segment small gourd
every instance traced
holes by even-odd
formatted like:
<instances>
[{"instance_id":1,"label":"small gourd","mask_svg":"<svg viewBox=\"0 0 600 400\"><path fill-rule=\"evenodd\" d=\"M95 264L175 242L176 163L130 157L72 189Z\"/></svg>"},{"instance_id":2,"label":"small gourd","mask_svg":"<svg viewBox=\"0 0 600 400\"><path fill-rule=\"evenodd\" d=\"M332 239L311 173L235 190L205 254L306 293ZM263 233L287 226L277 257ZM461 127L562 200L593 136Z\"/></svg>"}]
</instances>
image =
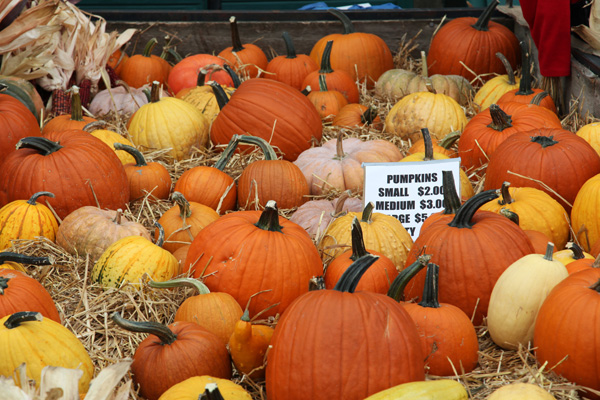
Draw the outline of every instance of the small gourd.
<instances>
[{"instance_id":1,"label":"small gourd","mask_svg":"<svg viewBox=\"0 0 600 400\"><path fill-rule=\"evenodd\" d=\"M364 400L468 400L468 395L466 389L462 384L454 380L448 379L439 379L441 380L420 381L401 384L374 394Z\"/></svg>"},{"instance_id":2,"label":"small gourd","mask_svg":"<svg viewBox=\"0 0 600 400\"><path fill-rule=\"evenodd\" d=\"M517 349L520 344L527 348L529 342L533 341L535 323L539 309L550 291L561 281L568 276L567 268L559 261L553 259L554 244L549 241L545 255L529 254L519 259L512 264L501 274L492 291L488 309L487 323L492 340L501 347L507 349Z\"/></svg>"},{"instance_id":3,"label":"small gourd","mask_svg":"<svg viewBox=\"0 0 600 400\"><path fill-rule=\"evenodd\" d=\"M231 381L231 380L216 378L206 375L189 378L175 385L170 388L160 396L159 400L198 400L202 396L205 391L207 386L212 383L217 384L223 399L228 400L251 400L252 398L248 392L241 386Z\"/></svg>"},{"instance_id":4,"label":"small gourd","mask_svg":"<svg viewBox=\"0 0 600 400\"><path fill-rule=\"evenodd\" d=\"M491 395L487 397L487 400L553 400L557 399L548 392L535 384L518 382L519 383L514 383L503 386L494 391Z\"/></svg>"}]
</instances>

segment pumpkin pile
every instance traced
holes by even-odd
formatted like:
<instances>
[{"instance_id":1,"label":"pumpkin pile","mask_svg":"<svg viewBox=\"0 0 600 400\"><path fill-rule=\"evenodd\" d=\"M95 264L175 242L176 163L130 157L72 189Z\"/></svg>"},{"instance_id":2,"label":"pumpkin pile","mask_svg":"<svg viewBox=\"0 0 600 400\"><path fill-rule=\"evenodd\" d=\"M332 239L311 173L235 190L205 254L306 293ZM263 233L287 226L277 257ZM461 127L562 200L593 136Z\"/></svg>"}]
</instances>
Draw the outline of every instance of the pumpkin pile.
<instances>
[{"instance_id":1,"label":"pumpkin pile","mask_svg":"<svg viewBox=\"0 0 600 400\"><path fill-rule=\"evenodd\" d=\"M529 72L530 50L505 28L489 20L497 2L492 2L479 18L459 18L442 26L428 48L398 58L377 35L356 31L344 12L332 10L344 31L323 36L308 54L298 54L289 33L282 32L287 54L269 58L259 44L244 43L235 16L230 19L232 47L180 58L157 56L158 42L151 39L139 55L117 49L106 66L119 78L93 94L89 107L83 107L78 85L70 88L70 112L57 116L39 105L35 84L0 80L0 116L5 124L0 143L0 393L47 390L52 367L73 373L71 384L62 391L90 399L100 388L98 377L118 369L113 384L104 386L111 397L116 384L120 398L155 400L182 399L508 399L523 391L529 399L575 399L600 395L600 344L594 323L600 292L600 218L600 155L595 124L572 113L562 122L549 98ZM378 211L372 202L364 204L364 163L432 162L460 156L460 181L443 171L443 209L429 216L414 239L398 218ZM473 55L483 45L490 53ZM37 384L22 385L27 376Z\"/></svg>"}]
</instances>

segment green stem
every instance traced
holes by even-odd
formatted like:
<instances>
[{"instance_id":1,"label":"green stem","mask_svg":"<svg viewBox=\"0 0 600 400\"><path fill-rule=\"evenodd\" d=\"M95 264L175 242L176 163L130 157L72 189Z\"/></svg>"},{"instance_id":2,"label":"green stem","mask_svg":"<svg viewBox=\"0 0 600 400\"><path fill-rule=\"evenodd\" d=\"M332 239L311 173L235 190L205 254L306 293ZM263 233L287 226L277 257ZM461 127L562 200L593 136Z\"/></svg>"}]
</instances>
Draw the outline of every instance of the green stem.
<instances>
[{"instance_id":1,"label":"green stem","mask_svg":"<svg viewBox=\"0 0 600 400\"><path fill-rule=\"evenodd\" d=\"M77 121L83 121L83 114L80 95L78 86L75 85L70 88L71 94L71 109L70 120Z\"/></svg>"},{"instance_id":2,"label":"green stem","mask_svg":"<svg viewBox=\"0 0 600 400\"><path fill-rule=\"evenodd\" d=\"M360 279L372 264L380 258L378 256L368 253L353 262L344 272L334 287L333 290L344 292L353 293L358 285Z\"/></svg>"},{"instance_id":3,"label":"green stem","mask_svg":"<svg viewBox=\"0 0 600 400\"><path fill-rule=\"evenodd\" d=\"M506 57L501 53L497 51L496 56L496 57L500 59L500 60L504 66L507 73L509 86L510 85L514 85L516 84L515 75L514 71L510 63Z\"/></svg>"},{"instance_id":4,"label":"green stem","mask_svg":"<svg viewBox=\"0 0 600 400\"><path fill-rule=\"evenodd\" d=\"M43 156L47 156L63 148L58 142L55 142L43 137L27 137L19 140L19 141L16 145L16 149L27 148L35 150Z\"/></svg>"},{"instance_id":5,"label":"green stem","mask_svg":"<svg viewBox=\"0 0 600 400\"><path fill-rule=\"evenodd\" d=\"M191 217L192 213L191 209L190 204L184 196L183 194L177 191L174 191L171 196L171 199L178 205L180 212L180 217L183 221L184 220Z\"/></svg>"},{"instance_id":6,"label":"green stem","mask_svg":"<svg viewBox=\"0 0 600 400\"><path fill-rule=\"evenodd\" d=\"M204 283L199 280L191 278L179 278L161 282L150 280L148 283L148 285L153 288L161 288L159 289L168 288L180 287L184 286L194 288L201 295L210 293L209 289Z\"/></svg>"},{"instance_id":7,"label":"green stem","mask_svg":"<svg viewBox=\"0 0 600 400\"><path fill-rule=\"evenodd\" d=\"M225 167L232 157L239 143L239 135L235 135L230 140L227 146L224 150L217 162L215 163L214 167L221 171L224 171Z\"/></svg>"},{"instance_id":8,"label":"green stem","mask_svg":"<svg viewBox=\"0 0 600 400\"><path fill-rule=\"evenodd\" d=\"M351 260L355 261L364 255L369 254L365 246L362 228L358 220L355 216L352 222L351 234L352 242L352 253L350 257Z\"/></svg>"},{"instance_id":9,"label":"green stem","mask_svg":"<svg viewBox=\"0 0 600 400\"><path fill-rule=\"evenodd\" d=\"M339 10L334 8L329 8L328 11L329 12L339 19L342 24L343 24L344 30L343 34L348 34L355 33L355 30L351 20L347 17L348 16Z\"/></svg>"},{"instance_id":10,"label":"green stem","mask_svg":"<svg viewBox=\"0 0 600 400\"><path fill-rule=\"evenodd\" d=\"M153 49L158 42L159 41L155 38L151 38L146 44L142 54L145 57L151 57Z\"/></svg>"},{"instance_id":11,"label":"green stem","mask_svg":"<svg viewBox=\"0 0 600 400\"><path fill-rule=\"evenodd\" d=\"M161 224L159 224L156 220L154 223L154 226L158 228L159 232L159 236L155 244L160 247L162 247L164 243L165 236L165 232L164 229Z\"/></svg>"},{"instance_id":12,"label":"green stem","mask_svg":"<svg viewBox=\"0 0 600 400\"><path fill-rule=\"evenodd\" d=\"M545 254L543 258L548 261L553 261L554 244L552 242L548 242Z\"/></svg>"},{"instance_id":13,"label":"green stem","mask_svg":"<svg viewBox=\"0 0 600 400\"><path fill-rule=\"evenodd\" d=\"M152 334L156 336L160 339L162 345L169 345L175 342L177 336L165 325L155 322L136 322L128 320L122 317L119 312L114 312L110 318L120 327L128 331Z\"/></svg>"},{"instance_id":14,"label":"green stem","mask_svg":"<svg viewBox=\"0 0 600 400\"><path fill-rule=\"evenodd\" d=\"M439 269L439 265L432 263L428 263L422 299L422 301L418 304L423 307L434 308L441 308L438 300L438 295Z\"/></svg>"},{"instance_id":15,"label":"green stem","mask_svg":"<svg viewBox=\"0 0 600 400\"><path fill-rule=\"evenodd\" d=\"M223 64L223 68L230 76L232 80L234 89L235 88L239 88L241 81L239 77L235 72L232 67L228 64Z\"/></svg>"},{"instance_id":16,"label":"green stem","mask_svg":"<svg viewBox=\"0 0 600 400\"><path fill-rule=\"evenodd\" d=\"M536 136L531 138L531 142L540 144L543 148L550 147L560 142L553 140L553 136Z\"/></svg>"},{"instance_id":17,"label":"green stem","mask_svg":"<svg viewBox=\"0 0 600 400\"><path fill-rule=\"evenodd\" d=\"M282 32L282 37L285 43L286 49L286 58L290 59L294 59L298 57L297 56L293 42L291 37L287 31Z\"/></svg>"},{"instance_id":18,"label":"green stem","mask_svg":"<svg viewBox=\"0 0 600 400\"><path fill-rule=\"evenodd\" d=\"M331 65L330 59L333 42L331 39L330 41L328 41L323 52L321 60L321 67L319 71L320 74L326 74L334 72Z\"/></svg>"},{"instance_id":19,"label":"green stem","mask_svg":"<svg viewBox=\"0 0 600 400\"><path fill-rule=\"evenodd\" d=\"M208 82L211 87L215 96L218 105L220 110L222 110L227 104L229 100L229 99L225 91L221 85L215 82Z\"/></svg>"},{"instance_id":20,"label":"green stem","mask_svg":"<svg viewBox=\"0 0 600 400\"><path fill-rule=\"evenodd\" d=\"M531 66L531 57L525 42L520 42L519 44L521 49L523 62L522 63L522 75L519 86L519 90L514 94L519 96L524 95L530 95L534 93L532 86L533 82L532 77L530 70Z\"/></svg>"},{"instance_id":21,"label":"green stem","mask_svg":"<svg viewBox=\"0 0 600 400\"><path fill-rule=\"evenodd\" d=\"M452 220L448 225L452 227L461 228L470 228L474 225L471 221L476 211L484 204L492 200L496 199L499 195L497 190L489 190L478 193L466 201L459 209Z\"/></svg>"},{"instance_id":22,"label":"green stem","mask_svg":"<svg viewBox=\"0 0 600 400\"><path fill-rule=\"evenodd\" d=\"M489 22L499 2L498 0L493 0L485 9L477 21L472 27L480 31L489 31Z\"/></svg>"},{"instance_id":23,"label":"green stem","mask_svg":"<svg viewBox=\"0 0 600 400\"><path fill-rule=\"evenodd\" d=\"M416 261L401 271L391 284L389 289L387 295L392 298L399 302L405 300L404 293L405 288L409 281L420 271L425 267L431 258L431 255L424 254L418 257Z\"/></svg>"},{"instance_id":24,"label":"green stem","mask_svg":"<svg viewBox=\"0 0 600 400\"><path fill-rule=\"evenodd\" d=\"M550 95L549 94L549 93L545 91L542 91L538 93L531 99L530 104L538 105L539 106L542 100Z\"/></svg>"},{"instance_id":25,"label":"green stem","mask_svg":"<svg viewBox=\"0 0 600 400\"><path fill-rule=\"evenodd\" d=\"M443 182L443 203L444 207L443 214L446 215L454 215L458 210L461 206L461 201L456 190L454 175L452 171L442 170Z\"/></svg>"},{"instance_id":26,"label":"green stem","mask_svg":"<svg viewBox=\"0 0 600 400\"><path fill-rule=\"evenodd\" d=\"M277 232L282 232L282 227L279 223L279 217L277 205L275 201L269 200L266 205L258 221L255 225L260 229L268 231Z\"/></svg>"},{"instance_id":27,"label":"green stem","mask_svg":"<svg viewBox=\"0 0 600 400\"><path fill-rule=\"evenodd\" d=\"M370 203L366 204L363 210L361 218L361 222L365 222L369 224L372 223L372 215L374 210L374 206L373 202L368 202Z\"/></svg>"},{"instance_id":28,"label":"green stem","mask_svg":"<svg viewBox=\"0 0 600 400\"><path fill-rule=\"evenodd\" d=\"M48 257L37 257L29 256L12 252L0 252L0 265L6 262L15 262L23 264L38 265L50 265L54 262Z\"/></svg>"},{"instance_id":29,"label":"green stem","mask_svg":"<svg viewBox=\"0 0 600 400\"><path fill-rule=\"evenodd\" d=\"M256 145L260 148L264 155L264 159L269 161L273 160L277 160L277 156L273 148L266 140L262 138L257 136L243 135L239 135L239 142L242 143L252 144Z\"/></svg>"},{"instance_id":30,"label":"green stem","mask_svg":"<svg viewBox=\"0 0 600 400\"><path fill-rule=\"evenodd\" d=\"M232 16L229 20L230 24L232 41L232 52L238 52L244 50L244 48L240 38L237 23L236 17Z\"/></svg>"},{"instance_id":31,"label":"green stem","mask_svg":"<svg viewBox=\"0 0 600 400\"><path fill-rule=\"evenodd\" d=\"M122 150L128 153L134 157L136 163L135 166L138 167L147 166L147 163L143 155L139 150L132 146L117 142L116 141L113 145L116 150Z\"/></svg>"},{"instance_id":32,"label":"green stem","mask_svg":"<svg viewBox=\"0 0 600 400\"><path fill-rule=\"evenodd\" d=\"M4 322L4 326L8 329L13 329L19 327L22 323L26 322L35 321L42 321L43 317L41 313L38 312L24 311L14 313Z\"/></svg>"},{"instance_id":33,"label":"green stem","mask_svg":"<svg viewBox=\"0 0 600 400\"><path fill-rule=\"evenodd\" d=\"M437 144L445 149L450 149L455 142L459 139L460 139L461 133L460 131L453 131L447 135L437 142Z\"/></svg>"},{"instance_id":34,"label":"green stem","mask_svg":"<svg viewBox=\"0 0 600 400\"><path fill-rule=\"evenodd\" d=\"M35 206L38 198L42 196L45 196L53 198L56 196L53 193L45 191L39 191L41 192L34 193L31 197L27 202L29 204Z\"/></svg>"},{"instance_id":35,"label":"green stem","mask_svg":"<svg viewBox=\"0 0 600 400\"><path fill-rule=\"evenodd\" d=\"M319 76L319 90L322 92L327 92L328 90L327 84L326 81L326 75L320 73Z\"/></svg>"},{"instance_id":36,"label":"green stem","mask_svg":"<svg viewBox=\"0 0 600 400\"><path fill-rule=\"evenodd\" d=\"M520 224L520 220L519 215L515 212L504 207L499 210L499 214L507 218L517 225L519 225Z\"/></svg>"}]
</instances>

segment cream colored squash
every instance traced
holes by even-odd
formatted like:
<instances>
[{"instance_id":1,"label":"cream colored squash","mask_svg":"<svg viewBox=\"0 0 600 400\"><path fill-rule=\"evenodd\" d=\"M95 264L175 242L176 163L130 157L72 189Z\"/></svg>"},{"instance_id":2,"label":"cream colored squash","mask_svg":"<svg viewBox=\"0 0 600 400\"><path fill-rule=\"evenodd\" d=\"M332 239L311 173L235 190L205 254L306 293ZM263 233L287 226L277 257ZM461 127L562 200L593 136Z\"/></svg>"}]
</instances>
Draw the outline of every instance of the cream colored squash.
<instances>
[{"instance_id":1,"label":"cream colored squash","mask_svg":"<svg viewBox=\"0 0 600 400\"><path fill-rule=\"evenodd\" d=\"M499 346L506 349L517 349L520 343L526 348L533 338L535 323L539 309L550 291L568 275L566 267L560 262L552 258L554 245L549 241L545 255L537 254L529 254L516 261L507 268L497 281L491 295L488 310L487 323L491 338Z\"/></svg>"},{"instance_id":2,"label":"cream colored squash","mask_svg":"<svg viewBox=\"0 0 600 400\"><path fill-rule=\"evenodd\" d=\"M540 387L530 383L514 383L502 387L493 392L490 396L487 397L487 400L556 400L555 397Z\"/></svg>"}]
</instances>

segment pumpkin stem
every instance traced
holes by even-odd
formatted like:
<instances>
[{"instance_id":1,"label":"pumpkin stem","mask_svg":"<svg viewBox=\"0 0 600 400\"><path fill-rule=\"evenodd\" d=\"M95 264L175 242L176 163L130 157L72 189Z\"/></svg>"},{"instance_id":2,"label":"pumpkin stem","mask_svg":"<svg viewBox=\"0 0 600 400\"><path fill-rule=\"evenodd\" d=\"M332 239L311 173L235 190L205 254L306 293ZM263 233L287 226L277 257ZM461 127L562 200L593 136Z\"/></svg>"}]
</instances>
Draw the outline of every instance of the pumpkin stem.
<instances>
[{"instance_id":1,"label":"pumpkin stem","mask_svg":"<svg viewBox=\"0 0 600 400\"><path fill-rule=\"evenodd\" d=\"M461 206L461 201L458 195L455 184L454 175L452 171L443 170L442 172L443 180L442 184L443 188L443 203L444 207L443 214L446 215L451 215L455 214Z\"/></svg>"},{"instance_id":2,"label":"pumpkin stem","mask_svg":"<svg viewBox=\"0 0 600 400\"><path fill-rule=\"evenodd\" d=\"M215 96L218 105L220 110L222 110L225 106L228 103L229 99L225 91L221 86L221 85L215 82L208 82L211 87Z\"/></svg>"},{"instance_id":3,"label":"pumpkin stem","mask_svg":"<svg viewBox=\"0 0 600 400\"><path fill-rule=\"evenodd\" d=\"M553 261L554 243L548 241L545 254L543 258L548 261Z\"/></svg>"},{"instance_id":4,"label":"pumpkin stem","mask_svg":"<svg viewBox=\"0 0 600 400\"><path fill-rule=\"evenodd\" d=\"M351 234L352 242L352 253L350 257L351 260L355 261L366 254L369 254L365 246L362 228L358 220L355 216L352 222Z\"/></svg>"},{"instance_id":5,"label":"pumpkin stem","mask_svg":"<svg viewBox=\"0 0 600 400\"><path fill-rule=\"evenodd\" d=\"M269 161L273 160L277 160L277 156L273 148L266 140L262 138L257 136L243 135L239 135L239 143L245 143L257 145L260 148L264 155L264 159Z\"/></svg>"},{"instance_id":6,"label":"pumpkin stem","mask_svg":"<svg viewBox=\"0 0 600 400\"><path fill-rule=\"evenodd\" d=\"M198 400L225 400L220 391L218 387L217 383L208 383L205 387L205 391L201 394Z\"/></svg>"},{"instance_id":7,"label":"pumpkin stem","mask_svg":"<svg viewBox=\"0 0 600 400\"><path fill-rule=\"evenodd\" d=\"M232 43L232 52L238 52L244 50L239 34L236 17L232 15L229 19L231 31Z\"/></svg>"},{"instance_id":8,"label":"pumpkin stem","mask_svg":"<svg viewBox=\"0 0 600 400\"><path fill-rule=\"evenodd\" d=\"M119 312L114 312L110 318L120 327L128 331L152 334L156 336L160 339L162 345L171 345L178 337L165 325L155 322L135 322L122 317Z\"/></svg>"},{"instance_id":9,"label":"pumpkin stem","mask_svg":"<svg viewBox=\"0 0 600 400\"><path fill-rule=\"evenodd\" d=\"M215 163L214 167L221 171L224 171L225 167L232 157L239 143L239 135L234 135L230 140L227 146L224 150L217 162Z\"/></svg>"},{"instance_id":10,"label":"pumpkin stem","mask_svg":"<svg viewBox=\"0 0 600 400\"><path fill-rule=\"evenodd\" d=\"M489 22L499 2L498 0L493 0L485 9L474 25L472 25L473 28L480 31L489 31Z\"/></svg>"},{"instance_id":11,"label":"pumpkin stem","mask_svg":"<svg viewBox=\"0 0 600 400\"><path fill-rule=\"evenodd\" d=\"M438 299L438 295L439 269L439 265L430 262L427 266L426 278L425 279L424 289L422 297L422 301L418 303L421 307L436 308L441 308Z\"/></svg>"},{"instance_id":12,"label":"pumpkin stem","mask_svg":"<svg viewBox=\"0 0 600 400\"><path fill-rule=\"evenodd\" d=\"M513 69L510 63L506 57L501 53L497 51L496 56L496 57L500 59L500 60L504 66L507 73L509 86L510 85L515 85L516 83L515 74Z\"/></svg>"},{"instance_id":13,"label":"pumpkin stem","mask_svg":"<svg viewBox=\"0 0 600 400\"><path fill-rule=\"evenodd\" d=\"M361 116L361 123L364 124L371 125L376 117L378 116L377 108L374 106L369 106Z\"/></svg>"},{"instance_id":14,"label":"pumpkin stem","mask_svg":"<svg viewBox=\"0 0 600 400\"><path fill-rule=\"evenodd\" d=\"M355 32L355 30L351 21L348 17L346 17L348 16L339 10L334 8L330 8L327 10L342 22L344 29L344 33L342 34L350 34Z\"/></svg>"},{"instance_id":15,"label":"pumpkin stem","mask_svg":"<svg viewBox=\"0 0 600 400\"><path fill-rule=\"evenodd\" d=\"M327 84L326 81L326 75L320 73L319 76L319 90L322 92L327 92L328 90Z\"/></svg>"},{"instance_id":16,"label":"pumpkin stem","mask_svg":"<svg viewBox=\"0 0 600 400\"><path fill-rule=\"evenodd\" d=\"M120 208L116 210L116 214L115 217L112 222L117 223L115 224L119 225L121 224L122 216L122 208L121 210Z\"/></svg>"},{"instance_id":17,"label":"pumpkin stem","mask_svg":"<svg viewBox=\"0 0 600 400\"><path fill-rule=\"evenodd\" d=\"M8 329L13 329L19 327L22 323L32 321L42 321L43 317L41 313L38 312L24 311L14 313L4 322L4 326Z\"/></svg>"},{"instance_id":18,"label":"pumpkin stem","mask_svg":"<svg viewBox=\"0 0 600 400\"><path fill-rule=\"evenodd\" d=\"M342 131L339 131L336 137L336 154L334 158L334 160L342 160L348 155L344 153L343 146L343 135Z\"/></svg>"},{"instance_id":19,"label":"pumpkin stem","mask_svg":"<svg viewBox=\"0 0 600 400\"><path fill-rule=\"evenodd\" d=\"M11 278L0 276L0 295L4 295L5 294L5 290L9 287L8 284L8 283Z\"/></svg>"},{"instance_id":20,"label":"pumpkin stem","mask_svg":"<svg viewBox=\"0 0 600 400\"><path fill-rule=\"evenodd\" d=\"M16 145L16 149L27 148L36 150L39 153L44 156L47 156L63 148L58 142L55 142L43 137L27 137L19 140L19 141Z\"/></svg>"},{"instance_id":21,"label":"pumpkin stem","mask_svg":"<svg viewBox=\"0 0 600 400\"><path fill-rule=\"evenodd\" d=\"M156 226L159 232L159 236L155 244L160 247L162 247L164 243L165 236L165 232L164 229L160 223L157 222L159 221L155 221L154 224L155 228Z\"/></svg>"},{"instance_id":22,"label":"pumpkin stem","mask_svg":"<svg viewBox=\"0 0 600 400\"><path fill-rule=\"evenodd\" d=\"M424 161L429 161L434 160L433 142L429 131L428 128L422 128L421 131L423 137L424 143Z\"/></svg>"},{"instance_id":23,"label":"pumpkin stem","mask_svg":"<svg viewBox=\"0 0 600 400\"><path fill-rule=\"evenodd\" d=\"M372 216L374 208L374 203L372 202L367 203L364 208L362 213L361 222L365 222L369 224L372 223Z\"/></svg>"},{"instance_id":24,"label":"pumpkin stem","mask_svg":"<svg viewBox=\"0 0 600 400\"><path fill-rule=\"evenodd\" d=\"M533 82L532 77L530 70L531 66L531 57L527 47L525 43L522 40L519 44L521 49L523 61L522 66L522 74L519 86L519 90L514 94L519 96L524 95L530 95L534 93L532 89Z\"/></svg>"},{"instance_id":25,"label":"pumpkin stem","mask_svg":"<svg viewBox=\"0 0 600 400\"><path fill-rule=\"evenodd\" d=\"M151 85L150 95L150 99L149 99L151 103L155 103L159 101L160 101L161 88L160 87L160 82L156 81L153 81Z\"/></svg>"},{"instance_id":26,"label":"pumpkin stem","mask_svg":"<svg viewBox=\"0 0 600 400\"><path fill-rule=\"evenodd\" d=\"M345 215L347 212L342 210L346 201L350 196L351 195L351 191L349 190L345 190L347 191L342 192L337 200L335 208L332 214L331 214L333 218L337 218L341 216L341 215Z\"/></svg>"},{"instance_id":27,"label":"pumpkin stem","mask_svg":"<svg viewBox=\"0 0 600 400\"><path fill-rule=\"evenodd\" d=\"M34 206L37 204L36 202L39 197L44 196L45 196L53 198L56 196L53 193L45 191L39 191L41 192L34 193L31 197L27 202L29 204Z\"/></svg>"},{"instance_id":28,"label":"pumpkin stem","mask_svg":"<svg viewBox=\"0 0 600 400\"><path fill-rule=\"evenodd\" d=\"M573 252L573 260L577 260L585 258L585 255L582 248L574 242L568 242L565 247Z\"/></svg>"},{"instance_id":29,"label":"pumpkin stem","mask_svg":"<svg viewBox=\"0 0 600 400\"><path fill-rule=\"evenodd\" d=\"M185 221L186 218L190 218L192 214L191 208L189 203L182 193L178 192L179 191L174 191L171 196L171 199L178 205L180 212L180 218Z\"/></svg>"},{"instance_id":30,"label":"pumpkin stem","mask_svg":"<svg viewBox=\"0 0 600 400\"><path fill-rule=\"evenodd\" d=\"M475 195L466 201L459 209L452 220L448 225L452 227L461 228L472 228L473 224L471 221L476 211L484 204L492 200L496 199L499 195L497 190L486 190L488 191L483 191Z\"/></svg>"},{"instance_id":31,"label":"pumpkin stem","mask_svg":"<svg viewBox=\"0 0 600 400\"><path fill-rule=\"evenodd\" d=\"M538 105L539 106L540 105L542 100L550 95L549 94L549 93L545 91L541 91L534 96L533 97L530 102L530 104Z\"/></svg>"},{"instance_id":32,"label":"pumpkin stem","mask_svg":"<svg viewBox=\"0 0 600 400\"><path fill-rule=\"evenodd\" d=\"M322 55L321 62L320 71L319 69L319 74L326 74L334 72L333 68L332 70L330 59L333 42L333 40L331 40L327 42Z\"/></svg>"},{"instance_id":33,"label":"pumpkin stem","mask_svg":"<svg viewBox=\"0 0 600 400\"><path fill-rule=\"evenodd\" d=\"M205 86L206 79L206 75L207 75L209 71L208 70L206 67L199 69L196 84L196 86L199 87Z\"/></svg>"},{"instance_id":34,"label":"pumpkin stem","mask_svg":"<svg viewBox=\"0 0 600 400\"><path fill-rule=\"evenodd\" d=\"M543 148L549 147L558 143L558 141L553 140L553 136L548 136L550 137L544 136L536 136L531 138L531 142L540 144Z\"/></svg>"},{"instance_id":35,"label":"pumpkin stem","mask_svg":"<svg viewBox=\"0 0 600 400\"><path fill-rule=\"evenodd\" d=\"M153 288L163 288L186 287L190 287L196 289L197 293L201 295L210 293L209 289L204 283L197 279L189 278L178 278L170 280L161 282L150 280L148 283L148 285Z\"/></svg>"},{"instance_id":36,"label":"pumpkin stem","mask_svg":"<svg viewBox=\"0 0 600 400\"><path fill-rule=\"evenodd\" d=\"M459 139L461 135L461 131L453 131L448 134L440 140L438 140L437 144L443 148L448 149Z\"/></svg>"},{"instance_id":37,"label":"pumpkin stem","mask_svg":"<svg viewBox=\"0 0 600 400\"><path fill-rule=\"evenodd\" d=\"M352 293L355 291L360 279L368 269L380 257L369 253L366 254L354 261L342 275L336 284L333 289L338 291Z\"/></svg>"},{"instance_id":38,"label":"pumpkin stem","mask_svg":"<svg viewBox=\"0 0 600 400\"><path fill-rule=\"evenodd\" d=\"M499 214L507 218L517 225L521 224L520 223L520 220L519 215L515 212L507 208L503 207L499 210Z\"/></svg>"},{"instance_id":39,"label":"pumpkin stem","mask_svg":"<svg viewBox=\"0 0 600 400\"><path fill-rule=\"evenodd\" d=\"M600 280L599 280L591 286L590 285L590 289L594 290L600 293Z\"/></svg>"},{"instance_id":40,"label":"pumpkin stem","mask_svg":"<svg viewBox=\"0 0 600 400\"><path fill-rule=\"evenodd\" d=\"M70 112L71 110L70 120L75 121L83 121L83 114L81 102L81 98L79 92L79 87L75 85L70 88L71 96L71 107Z\"/></svg>"},{"instance_id":41,"label":"pumpkin stem","mask_svg":"<svg viewBox=\"0 0 600 400\"><path fill-rule=\"evenodd\" d=\"M255 225L260 229L275 232L282 232L282 227L279 223L279 217L277 205L274 200L269 200L266 205L264 210L261 215L258 221Z\"/></svg>"},{"instance_id":42,"label":"pumpkin stem","mask_svg":"<svg viewBox=\"0 0 600 400\"><path fill-rule=\"evenodd\" d=\"M282 32L282 37L285 43L286 49L286 58L291 59L297 58L297 56L293 42L291 37L287 31Z\"/></svg>"},{"instance_id":43,"label":"pumpkin stem","mask_svg":"<svg viewBox=\"0 0 600 400\"><path fill-rule=\"evenodd\" d=\"M151 57L152 53L153 50L156 44L158 44L158 40L156 38L152 38L146 44L142 54L145 57Z\"/></svg>"},{"instance_id":44,"label":"pumpkin stem","mask_svg":"<svg viewBox=\"0 0 600 400\"><path fill-rule=\"evenodd\" d=\"M392 298L399 302L405 300L404 293L405 288L409 281L420 271L426 266L431 258L431 255L424 254L417 257L417 260L407 267L400 272L397 277L393 280L387 293L387 296Z\"/></svg>"},{"instance_id":45,"label":"pumpkin stem","mask_svg":"<svg viewBox=\"0 0 600 400\"><path fill-rule=\"evenodd\" d=\"M511 117L507 114L496 104L490 104L489 111L492 121L487 127L501 132L505 129L512 127L512 121Z\"/></svg>"},{"instance_id":46,"label":"pumpkin stem","mask_svg":"<svg viewBox=\"0 0 600 400\"><path fill-rule=\"evenodd\" d=\"M102 129L102 128L106 127L107 123L108 122L100 120L98 121L93 121L85 125L82 129L86 132L90 133L98 129Z\"/></svg>"},{"instance_id":47,"label":"pumpkin stem","mask_svg":"<svg viewBox=\"0 0 600 400\"><path fill-rule=\"evenodd\" d=\"M139 150L132 146L117 142L116 141L113 145L116 150L122 150L128 153L133 156L136 162L135 166L138 167L147 166L147 162L142 154Z\"/></svg>"},{"instance_id":48,"label":"pumpkin stem","mask_svg":"<svg viewBox=\"0 0 600 400\"><path fill-rule=\"evenodd\" d=\"M428 68L427 59L425 51L421 51L421 55L422 67L421 76L424 78L429 78L428 73Z\"/></svg>"},{"instance_id":49,"label":"pumpkin stem","mask_svg":"<svg viewBox=\"0 0 600 400\"><path fill-rule=\"evenodd\" d=\"M223 69L229 74L232 79L233 85L234 88L238 88L242 82L237 74L229 64L223 64Z\"/></svg>"},{"instance_id":50,"label":"pumpkin stem","mask_svg":"<svg viewBox=\"0 0 600 400\"><path fill-rule=\"evenodd\" d=\"M53 260L48 257L37 257L29 256L12 252L0 252L0 265L6 262L15 262L23 264L38 265L49 265L53 264Z\"/></svg>"},{"instance_id":51,"label":"pumpkin stem","mask_svg":"<svg viewBox=\"0 0 600 400\"><path fill-rule=\"evenodd\" d=\"M511 182L505 181L502 185L500 189L501 194L501 198L497 202L501 205L505 205L513 203L515 201L510 194L509 187Z\"/></svg>"}]
</instances>

